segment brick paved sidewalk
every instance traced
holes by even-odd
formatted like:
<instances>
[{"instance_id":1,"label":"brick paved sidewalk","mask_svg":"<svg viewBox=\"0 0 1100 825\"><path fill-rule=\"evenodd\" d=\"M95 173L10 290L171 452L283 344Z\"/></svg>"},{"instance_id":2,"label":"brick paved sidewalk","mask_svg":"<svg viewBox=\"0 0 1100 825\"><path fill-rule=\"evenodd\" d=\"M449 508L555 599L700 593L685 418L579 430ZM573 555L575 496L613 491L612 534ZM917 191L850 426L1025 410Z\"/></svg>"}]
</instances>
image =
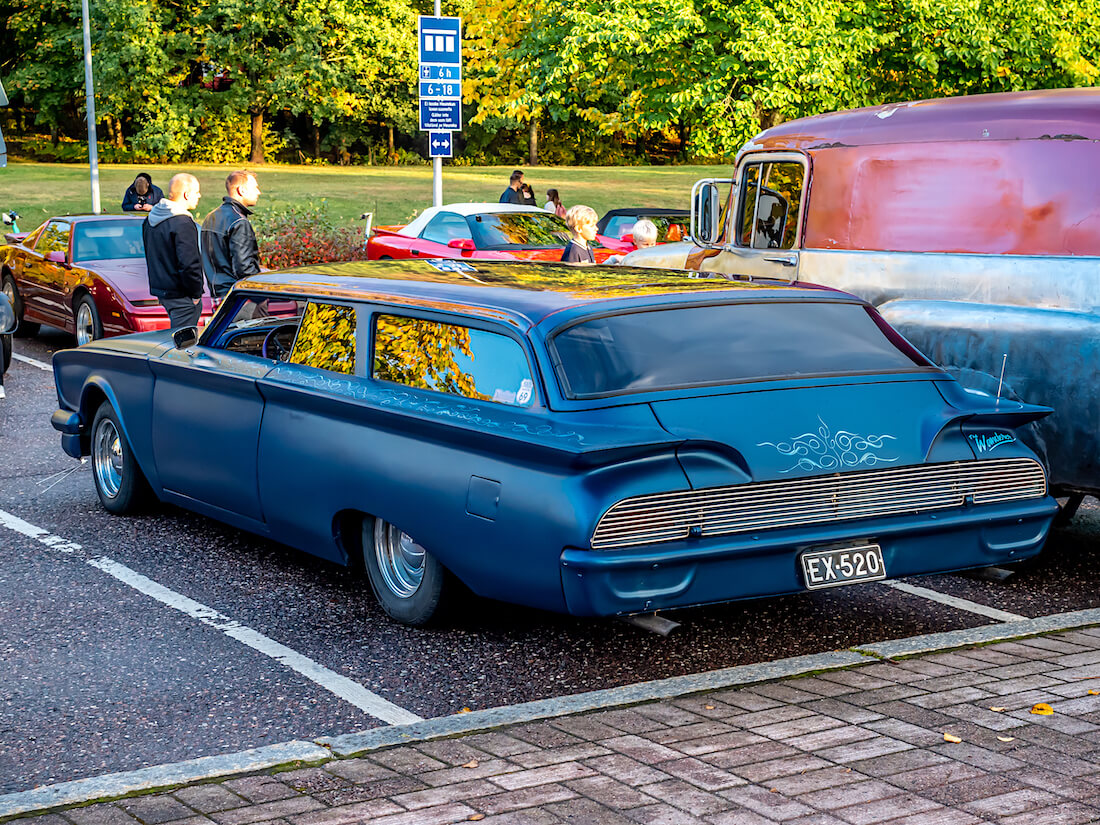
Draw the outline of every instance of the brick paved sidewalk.
<instances>
[{"instance_id":1,"label":"brick paved sidewalk","mask_svg":"<svg viewBox=\"0 0 1100 825\"><path fill-rule=\"evenodd\" d=\"M648 704L502 728L496 731L388 749L311 768L219 781L36 817L34 825L248 825L261 822L283 825L431 825L475 821L491 825L552 825L557 823L707 825L870 825L938 825L991 822L1015 825L1075 824L1100 821L1100 696L1088 692L1100 689L1100 627L860 667ZM1053 706L1053 715L1033 715L1030 708L1041 702Z\"/></svg>"}]
</instances>

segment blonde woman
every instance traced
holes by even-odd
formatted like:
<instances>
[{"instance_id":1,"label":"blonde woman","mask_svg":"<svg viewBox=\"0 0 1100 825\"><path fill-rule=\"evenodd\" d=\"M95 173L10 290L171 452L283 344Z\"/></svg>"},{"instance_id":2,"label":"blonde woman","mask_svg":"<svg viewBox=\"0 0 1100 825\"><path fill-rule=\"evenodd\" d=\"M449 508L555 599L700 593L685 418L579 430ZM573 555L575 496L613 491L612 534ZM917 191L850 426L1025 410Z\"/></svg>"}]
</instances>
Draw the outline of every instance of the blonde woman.
<instances>
[{"instance_id":1,"label":"blonde woman","mask_svg":"<svg viewBox=\"0 0 1100 825\"><path fill-rule=\"evenodd\" d=\"M561 262L595 264L595 258L590 243L595 240L598 217L596 212L592 208L582 205L576 205L569 209L565 215L565 219L572 236L562 255Z\"/></svg>"}]
</instances>

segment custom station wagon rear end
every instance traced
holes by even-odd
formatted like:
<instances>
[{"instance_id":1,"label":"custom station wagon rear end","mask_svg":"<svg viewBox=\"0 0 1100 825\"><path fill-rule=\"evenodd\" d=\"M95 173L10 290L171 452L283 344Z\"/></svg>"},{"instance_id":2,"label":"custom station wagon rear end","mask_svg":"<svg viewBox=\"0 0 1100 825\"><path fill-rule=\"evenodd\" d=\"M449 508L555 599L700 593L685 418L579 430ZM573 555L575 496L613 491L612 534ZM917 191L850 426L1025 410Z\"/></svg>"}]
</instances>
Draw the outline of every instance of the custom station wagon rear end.
<instances>
[{"instance_id":1,"label":"custom station wagon rear end","mask_svg":"<svg viewBox=\"0 0 1100 825\"><path fill-rule=\"evenodd\" d=\"M323 265L248 279L239 284L196 343L155 332L102 342L54 355L60 408L53 419L71 456L91 455L97 489L107 509L125 513L148 487L157 497L342 563L362 564L383 607L400 621L419 625L432 617L458 578L478 595L578 615L628 614L1017 561L1038 553L1056 509L1041 465L1016 436L1016 428L1050 412L1044 408L968 393L905 342L867 304L842 293L639 269L434 261Z\"/></svg>"}]
</instances>

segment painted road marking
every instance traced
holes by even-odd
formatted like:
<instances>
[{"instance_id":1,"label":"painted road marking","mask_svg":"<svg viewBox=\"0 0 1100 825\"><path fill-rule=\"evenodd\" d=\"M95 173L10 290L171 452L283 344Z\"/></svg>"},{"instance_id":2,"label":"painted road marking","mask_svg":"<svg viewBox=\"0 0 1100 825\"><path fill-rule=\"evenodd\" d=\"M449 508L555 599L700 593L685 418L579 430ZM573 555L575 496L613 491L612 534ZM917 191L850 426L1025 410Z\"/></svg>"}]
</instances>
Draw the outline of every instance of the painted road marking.
<instances>
[{"instance_id":1,"label":"painted road marking","mask_svg":"<svg viewBox=\"0 0 1100 825\"><path fill-rule=\"evenodd\" d=\"M423 721L421 717L389 701L347 678L209 607L171 590L106 556L83 561L132 588L215 629L287 667L366 713L391 725L408 724ZM0 525L62 552L71 553L83 549L80 545L61 538L0 509Z\"/></svg>"},{"instance_id":2,"label":"painted road marking","mask_svg":"<svg viewBox=\"0 0 1100 825\"><path fill-rule=\"evenodd\" d=\"M52 365L17 353L12 352L12 359L31 365L45 371L52 372L53 368Z\"/></svg>"},{"instance_id":3,"label":"painted road marking","mask_svg":"<svg viewBox=\"0 0 1100 825\"><path fill-rule=\"evenodd\" d=\"M921 587L898 581L885 581L881 583L898 590L962 610L984 616L1002 622L1026 621L1027 617L1000 610L971 601L941 593L927 588Z\"/></svg>"}]
</instances>

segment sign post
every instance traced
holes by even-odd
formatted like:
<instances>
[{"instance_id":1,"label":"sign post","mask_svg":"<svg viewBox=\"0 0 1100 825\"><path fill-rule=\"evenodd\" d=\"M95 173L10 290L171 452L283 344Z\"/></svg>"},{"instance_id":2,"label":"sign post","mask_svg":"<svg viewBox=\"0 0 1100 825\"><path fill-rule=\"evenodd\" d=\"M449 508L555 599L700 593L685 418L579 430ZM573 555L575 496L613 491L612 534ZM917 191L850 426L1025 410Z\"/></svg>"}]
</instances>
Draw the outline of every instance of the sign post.
<instances>
[{"instance_id":1,"label":"sign post","mask_svg":"<svg viewBox=\"0 0 1100 825\"><path fill-rule=\"evenodd\" d=\"M82 0L82 15L86 94L86 111L88 134L89 160L91 175L91 187L92 209L93 214L100 214L101 210L98 161L96 127L94 87L93 83L92 64L88 0Z\"/></svg>"},{"instance_id":2,"label":"sign post","mask_svg":"<svg viewBox=\"0 0 1100 825\"><path fill-rule=\"evenodd\" d=\"M429 132L429 155L433 160L433 206L442 206L442 158L453 156L453 132L461 131L461 18L440 16L440 1L435 1L435 17L422 16L418 17L419 89L419 114L420 130Z\"/></svg>"},{"instance_id":3,"label":"sign post","mask_svg":"<svg viewBox=\"0 0 1100 825\"><path fill-rule=\"evenodd\" d=\"M6 167L7 163L6 145L3 138L2 133L0 133L0 168ZM0 106L8 106L8 99L4 90L2 83L0 83ZM0 388L0 393L2 393L2 388ZM2 379L2 375L0 375L0 379Z\"/></svg>"}]
</instances>

